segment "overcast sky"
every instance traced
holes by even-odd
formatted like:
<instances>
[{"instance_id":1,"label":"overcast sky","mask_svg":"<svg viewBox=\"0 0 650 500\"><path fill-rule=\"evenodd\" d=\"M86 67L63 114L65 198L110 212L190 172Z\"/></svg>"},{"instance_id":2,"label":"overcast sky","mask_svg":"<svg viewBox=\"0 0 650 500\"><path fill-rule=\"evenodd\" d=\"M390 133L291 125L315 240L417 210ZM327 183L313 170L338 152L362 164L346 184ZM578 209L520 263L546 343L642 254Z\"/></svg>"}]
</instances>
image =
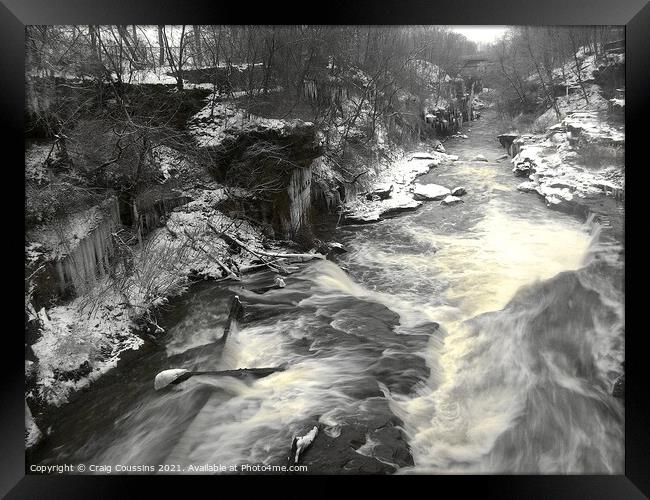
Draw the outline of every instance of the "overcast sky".
<instances>
[{"instance_id":1,"label":"overcast sky","mask_svg":"<svg viewBox=\"0 0 650 500\"><path fill-rule=\"evenodd\" d=\"M451 26L451 30L462 34L470 40L476 42L485 44L486 43L491 43L495 41L504 34L507 29L507 26Z\"/></svg>"}]
</instances>

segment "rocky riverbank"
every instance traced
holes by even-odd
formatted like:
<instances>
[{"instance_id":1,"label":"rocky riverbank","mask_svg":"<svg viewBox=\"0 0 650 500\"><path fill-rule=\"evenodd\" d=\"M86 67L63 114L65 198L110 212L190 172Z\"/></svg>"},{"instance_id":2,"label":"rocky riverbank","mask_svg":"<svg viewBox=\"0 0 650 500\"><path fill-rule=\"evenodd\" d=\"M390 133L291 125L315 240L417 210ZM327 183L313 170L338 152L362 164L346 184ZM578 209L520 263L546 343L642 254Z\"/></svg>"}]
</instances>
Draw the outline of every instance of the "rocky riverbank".
<instances>
[{"instance_id":1,"label":"rocky riverbank","mask_svg":"<svg viewBox=\"0 0 650 500\"><path fill-rule=\"evenodd\" d=\"M600 224L612 230L618 240L622 242L625 183L624 162L624 125L610 122L601 111L581 112L567 112L566 117L548 128L544 134L526 134L506 137L506 146L510 139L509 150L513 156L511 160L514 175L526 179L518 187L519 191L536 193L542 198L548 207L577 215L586 219L592 213Z\"/></svg>"}]
</instances>

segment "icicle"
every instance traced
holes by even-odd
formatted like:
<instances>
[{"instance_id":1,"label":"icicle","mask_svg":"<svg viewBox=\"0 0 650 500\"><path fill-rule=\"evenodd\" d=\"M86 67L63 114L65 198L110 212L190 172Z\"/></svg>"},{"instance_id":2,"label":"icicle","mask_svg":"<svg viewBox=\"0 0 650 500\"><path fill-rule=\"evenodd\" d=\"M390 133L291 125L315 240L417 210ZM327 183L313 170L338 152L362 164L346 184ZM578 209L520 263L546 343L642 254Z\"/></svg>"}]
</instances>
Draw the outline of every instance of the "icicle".
<instances>
[{"instance_id":1,"label":"icicle","mask_svg":"<svg viewBox=\"0 0 650 500\"><path fill-rule=\"evenodd\" d=\"M59 287L62 292L71 284L77 293L81 293L86 290L88 286L96 281L98 275L103 276L109 269L109 257L113 251L113 245L111 234L117 226L121 223L117 198L113 197L100 206L105 215L96 228L92 231L67 255L56 262L56 266L59 283Z\"/></svg>"}]
</instances>

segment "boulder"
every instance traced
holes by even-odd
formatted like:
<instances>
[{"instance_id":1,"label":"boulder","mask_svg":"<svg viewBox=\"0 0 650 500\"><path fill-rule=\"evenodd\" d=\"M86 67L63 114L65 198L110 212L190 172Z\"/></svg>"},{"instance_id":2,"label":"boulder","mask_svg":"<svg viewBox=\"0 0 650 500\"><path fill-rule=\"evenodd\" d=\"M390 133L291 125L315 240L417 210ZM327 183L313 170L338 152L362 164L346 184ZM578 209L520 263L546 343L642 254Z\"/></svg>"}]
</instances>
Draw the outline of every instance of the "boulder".
<instances>
[{"instance_id":1,"label":"boulder","mask_svg":"<svg viewBox=\"0 0 650 500\"><path fill-rule=\"evenodd\" d=\"M317 252L327 256L339 254L346 253L347 251L344 246L340 243L336 242L320 242L319 240L316 250Z\"/></svg>"},{"instance_id":2,"label":"boulder","mask_svg":"<svg viewBox=\"0 0 650 500\"><path fill-rule=\"evenodd\" d=\"M467 192L465 188L461 186L460 186L453 189L452 188L451 195L456 197L465 195Z\"/></svg>"},{"instance_id":3,"label":"boulder","mask_svg":"<svg viewBox=\"0 0 650 500\"><path fill-rule=\"evenodd\" d=\"M346 253L347 251L341 243L335 242L329 242L328 245L330 248L330 252L334 254L337 254Z\"/></svg>"},{"instance_id":4,"label":"boulder","mask_svg":"<svg viewBox=\"0 0 650 500\"><path fill-rule=\"evenodd\" d=\"M446 206L464 202L461 198L455 196L449 195L441 201L441 205L445 205Z\"/></svg>"},{"instance_id":5,"label":"boulder","mask_svg":"<svg viewBox=\"0 0 650 500\"><path fill-rule=\"evenodd\" d=\"M515 175L521 177L527 177L536 171L535 166L535 162L527 158L517 162L512 170Z\"/></svg>"},{"instance_id":6,"label":"boulder","mask_svg":"<svg viewBox=\"0 0 650 500\"><path fill-rule=\"evenodd\" d=\"M441 200L450 195L451 191L446 187L435 184L416 184L413 193L413 197L415 200L428 201L434 201Z\"/></svg>"},{"instance_id":7,"label":"boulder","mask_svg":"<svg viewBox=\"0 0 650 500\"><path fill-rule=\"evenodd\" d=\"M537 192L537 187L538 187L537 183L536 183L532 181L525 181L518 185L517 188L519 191L526 192Z\"/></svg>"},{"instance_id":8,"label":"boulder","mask_svg":"<svg viewBox=\"0 0 650 500\"><path fill-rule=\"evenodd\" d=\"M474 157L473 157L471 161L483 161L487 162L489 160L483 155L479 154Z\"/></svg>"},{"instance_id":9,"label":"boulder","mask_svg":"<svg viewBox=\"0 0 650 500\"><path fill-rule=\"evenodd\" d=\"M438 160L438 157L428 153L418 152L419 153L415 153L409 157L408 161L417 160Z\"/></svg>"}]
</instances>

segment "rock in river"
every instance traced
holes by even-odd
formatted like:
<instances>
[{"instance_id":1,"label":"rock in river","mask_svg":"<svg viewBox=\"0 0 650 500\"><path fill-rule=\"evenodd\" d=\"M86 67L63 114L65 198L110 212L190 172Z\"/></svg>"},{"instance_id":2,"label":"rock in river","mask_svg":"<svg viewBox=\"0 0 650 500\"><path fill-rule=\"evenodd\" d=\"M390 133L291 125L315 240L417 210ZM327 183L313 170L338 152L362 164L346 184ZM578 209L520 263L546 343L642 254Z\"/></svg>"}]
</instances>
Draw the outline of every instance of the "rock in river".
<instances>
[{"instance_id":1,"label":"rock in river","mask_svg":"<svg viewBox=\"0 0 650 500\"><path fill-rule=\"evenodd\" d=\"M447 188L443 186L435 184L416 184L413 193L413 199L418 200L432 201L441 200L450 195L451 191Z\"/></svg>"},{"instance_id":2,"label":"rock in river","mask_svg":"<svg viewBox=\"0 0 650 500\"><path fill-rule=\"evenodd\" d=\"M473 157L471 161L483 161L487 162L488 160L486 157L480 154L479 154L474 157Z\"/></svg>"},{"instance_id":3,"label":"rock in river","mask_svg":"<svg viewBox=\"0 0 650 500\"><path fill-rule=\"evenodd\" d=\"M451 195L456 197L465 195L467 192L465 188L461 186L455 188L451 191Z\"/></svg>"},{"instance_id":4,"label":"rock in river","mask_svg":"<svg viewBox=\"0 0 650 500\"><path fill-rule=\"evenodd\" d=\"M464 202L463 201L463 200L458 197L450 195L449 195L443 199L441 203L443 205L451 205Z\"/></svg>"}]
</instances>

